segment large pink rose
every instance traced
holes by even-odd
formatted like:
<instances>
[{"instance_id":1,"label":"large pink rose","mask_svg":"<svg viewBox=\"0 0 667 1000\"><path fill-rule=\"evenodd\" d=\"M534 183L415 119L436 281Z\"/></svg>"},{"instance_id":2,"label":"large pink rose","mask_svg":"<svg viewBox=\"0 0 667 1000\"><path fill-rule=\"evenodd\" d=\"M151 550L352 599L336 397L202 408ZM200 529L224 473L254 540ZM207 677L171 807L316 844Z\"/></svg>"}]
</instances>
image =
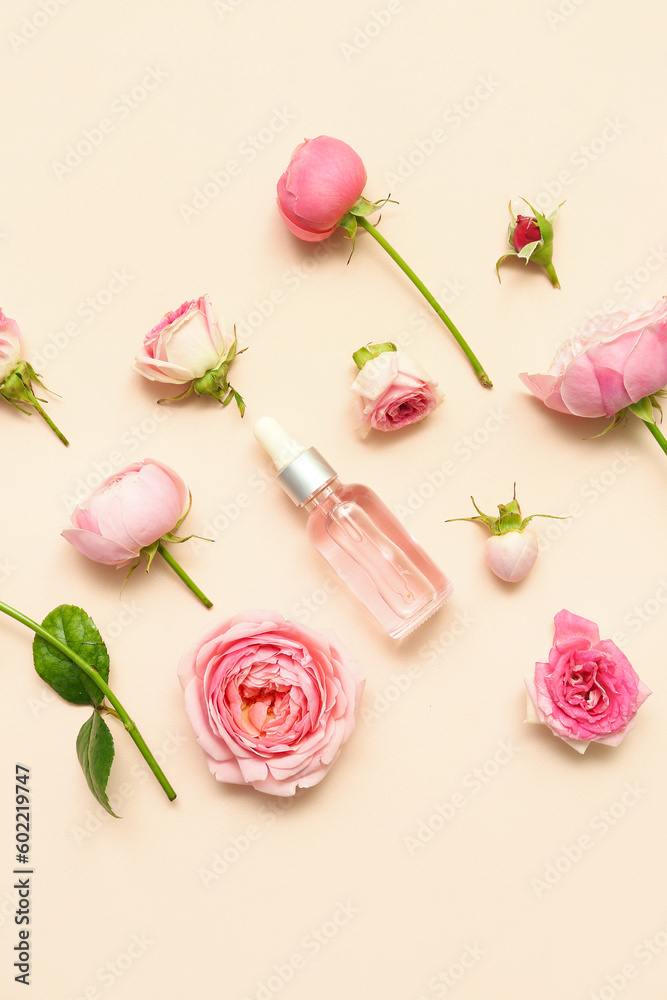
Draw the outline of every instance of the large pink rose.
<instances>
[{"instance_id":1,"label":"large pink rose","mask_svg":"<svg viewBox=\"0 0 667 1000\"><path fill-rule=\"evenodd\" d=\"M19 327L15 321L6 316L0 307L0 386L21 361L20 334Z\"/></svg>"},{"instance_id":2,"label":"large pink rose","mask_svg":"<svg viewBox=\"0 0 667 1000\"><path fill-rule=\"evenodd\" d=\"M376 357L365 362L351 388L355 395L354 404L355 425L364 438L371 428L381 431L394 431L423 419L433 411L443 398L435 383L415 360L401 351L384 351Z\"/></svg>"},{"instance_id":3,"label":"large pink rose","mask_svg":"<svg viewBox=\"0 0 667 1000\"><path fill-rule=\"evenodd\" d=\"M558 411L584 417L612 416L629 405L655 393L667 384L667 299L655 304L632 309L624 307L607 314L600 314L561 347L546 374L519 375L525 385L549 407Z\"/></svg>"},{"instance_id":4,"label":"large pink rose","mask_svg":"<svg viewBox=\"0 0 667 1000\"><path fill-rule=\"evenodd\" d=\"M248 784L265 793L284 796L294 794L297 787L312 787L325 776L354 728L356 713L365 682L359 666L331 634L319 633L271 611L246 611L205 630L181 660L178 671L188 716L211 771L220 782Z\"/></svg>"},{"instance_id":5,"label":"large pink rose","mask_svg":"<svg viewBox=\"0 0 667 1000\"><path fill-rule=\"evenodd\" d=\"M367 174L360 156L343 141L327 136L320 136L312 140L306 140L294 150L287 169L280 178L277 187L278 206L283 219L291 232L303 240L313 242L324 240L334 232L342 218L359 199L367 179Z\"/></svg>"},{"instance_id":6,"label":"large pink rose","mask_svg":"<svg viewBox=\"0 0 667 1000\"><path fill-rule=\"evenodd\" d=\"M190 504L190 493L184 481L170 468L151 458L133 464L108 478L98 486L90 497L76 507L71 516L72 526L62 532L63 537L91 560L118 567L126 565L140 557L142 548L150 545L175 528L186 515Z\"/></svg>"},{"instance_id":7,"label":"large pink rose","mask_svg":"<svg viewBox=\"0 0 667 1000\"><path fill-rule=\"evenodd\" d=\"M186 302L175 311L167 313L156 327L147 334L133 364L133 369L148 379L165 383L184 384L200 377L221 364L232 344L224 335L214 314L209 297L205 295L196 300Z\"/></svg>"},{"instance_id":8,"label":"large pink rose","mask_svg":"<svg viewBox=\"0 0 667 1000\"><path fill-rule=\"evenodd\" d=\"M593 742L617 746L636 723L636 713L651 692L640 679L623 653L611 640L601 640L597 624L563 609L555 617L555 636L548 663L536 663L534 677L525 677L528 694L528 721L543 723L555 734L581 753Z\"/></svg>"}]
</instances>

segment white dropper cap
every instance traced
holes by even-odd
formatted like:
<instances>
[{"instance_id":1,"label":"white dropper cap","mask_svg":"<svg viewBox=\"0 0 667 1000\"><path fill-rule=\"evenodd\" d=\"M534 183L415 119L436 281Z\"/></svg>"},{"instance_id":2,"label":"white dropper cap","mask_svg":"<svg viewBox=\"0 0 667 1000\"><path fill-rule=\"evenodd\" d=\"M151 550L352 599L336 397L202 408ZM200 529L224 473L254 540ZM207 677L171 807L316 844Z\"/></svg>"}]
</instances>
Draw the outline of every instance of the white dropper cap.
<instances>
[{"instance_id":1,"label":"white dropper cap","mask_svg":"<svg viewBox=\"0 0 667 1000\"><path fill-rule=\"evenodd\" d=\"M307 448L300 444L287 433L273 417L262 417L257 420L253 429L254 436L267 452L273 461L278 471L277 480L294 503L301 505L320 489L337 476L336 472L316 449L311 447Z\"/></svg>"},{"instance_id":2,"label":"white dropper cap","mask_svg":"<svg viewBox=\"0 0 667 1000\"><path fill-rule=\"evenodd\" d=\"M253 431L256 440L260 443L274 463L277 470L280 471L295 458L306 450L306 447L300 444L289 435L274 418L266 416L258 419L254 424Z\"/></svg>"}]
</instances>

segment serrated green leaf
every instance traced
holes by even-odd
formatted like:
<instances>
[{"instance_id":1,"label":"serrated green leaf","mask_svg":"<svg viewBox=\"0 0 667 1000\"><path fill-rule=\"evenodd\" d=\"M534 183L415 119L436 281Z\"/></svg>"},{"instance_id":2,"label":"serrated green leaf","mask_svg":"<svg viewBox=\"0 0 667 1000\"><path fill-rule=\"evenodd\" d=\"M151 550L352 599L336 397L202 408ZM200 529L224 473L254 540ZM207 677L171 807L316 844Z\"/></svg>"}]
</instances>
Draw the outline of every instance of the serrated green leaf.
<instances>
[{"instance_id":1,"label":"serrated green leaf","mask_svg":"<svg viewBox=\"0 0 667 1000\"><path fill-rule=\"evenodd\" d=\"M77 755L90 790L99 803L115 818L119 818L112 810L108 800L106 789L115 752L112 733L98 711L94 711L91 717L84 724L78 734L76 744Z\"/></svg>"},{"instance_id":2,"label":"serrated green leaf","mask_svg":"<svg viewBox=\"0 0 667 1000\"><path fill-rule=\"evenodd\" d=\"M67 701L74 704L91 704L96 707L102 702L104 695L91 678L86 675L68 656L37 634L33 643L33 656L35 668L39 676ZM102 637L91 618L79 607L68 605L61 605L49 613L42 623L42 628L65 644L98 672L104 681L108 681L109 667L109 656Z\"/></svg>"}]
</instances>

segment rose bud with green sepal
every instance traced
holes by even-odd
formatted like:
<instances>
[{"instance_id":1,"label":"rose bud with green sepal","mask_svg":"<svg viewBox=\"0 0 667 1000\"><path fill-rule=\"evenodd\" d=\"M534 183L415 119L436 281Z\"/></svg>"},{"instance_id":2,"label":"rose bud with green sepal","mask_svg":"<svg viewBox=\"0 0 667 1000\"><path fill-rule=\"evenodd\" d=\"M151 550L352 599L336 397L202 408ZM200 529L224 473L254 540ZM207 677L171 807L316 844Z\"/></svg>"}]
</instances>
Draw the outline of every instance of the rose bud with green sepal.
<instances>
[{"instance_id":1,"label":"rose bud with green sepal","mask_svg":"<svg viewBox=\"0 0 667 1000\"><path fill-rule=\"evenodd\" d=\"M496 263L496 270L500 281L499 265L508 257L515 256L525 261L536 263L545 270L553 286L557 288L561 287L552 261L553 251L553 227L558 211L558 207L547 217L537 211L526 201L533 214L532 216L519 215L515 217L510 203L509 207L513 220L508 229L508 239L512 250L502 255Z\"/></svg>"},{"instance_id":2,"label":"rose bud with green sepal","mask_svg":"<svg viewBox=\"0 0 667 1000\"><path fill-rule=\"evenodd\" d=\"M484 554L487 564L497 577L507 582L519 582L530 572L537 558L539 550L538 538L535 532L527 526L534 517L548 517L562 519L554 515L536 514L523 518L516 496L516 487L513 498L507 505L498 505L499 516L495 518L483 513L471 497L472 502L478 514L472 517L447 519L446 523L456 520L474 521L485 524L491 532L491 536L485 544Z\"/></svg>"}]
</instances>

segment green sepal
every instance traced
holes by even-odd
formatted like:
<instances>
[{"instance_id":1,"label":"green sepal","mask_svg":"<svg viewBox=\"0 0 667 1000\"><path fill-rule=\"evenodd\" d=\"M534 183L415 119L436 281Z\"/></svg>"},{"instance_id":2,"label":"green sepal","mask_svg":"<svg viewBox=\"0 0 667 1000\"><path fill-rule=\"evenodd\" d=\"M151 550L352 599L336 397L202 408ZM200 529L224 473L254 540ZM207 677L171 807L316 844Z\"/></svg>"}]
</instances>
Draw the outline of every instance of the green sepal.
<instances>
[{"instance_id":1,"label":"green sepal","mask_svg":"<svg viewBox=\"0 0 667 1000\"><path fill-rule=\"evenodd\" d=\"M362 196L349 210L349 214L360 217L367 216L378 211L381 206L377 203L372 203Z\"/></svg>"},{"instance_id":2,"label":"green sepal","mask_svg":"<svg viewBox=\"0 0 667 1000\"><path fill-rule=\"evenodd\" d=\"M338 224L344 231L347 238L354 240L357 229L357 223L356 219L352 213L348 212L343 216Z\"/></svg>"},{"instance_id":3,"label":"green sepal","mask_svg":"<svg viewBox=\"0 0 667 1000\"><path fill-rule=\"evenodd\" d=\"M566 517L543 514L533 514L523 519L519 504L516 498L516 488L515 486L513 499L506 504L498 505L499 516L495 518L485 514L481 511L471 496L471 500L479 515L466 518L455 518L447 519L445 523L452 521L475 521L485 524L493 535L501 535L513 531L522 532L534 517L548 517L556 519L566 519Z\"/></svg>"},{"instance_id":4,"label":"green sepal","mask_svg":"<svg viewBox=\"0 0 667 1000\"><path fill-rule=\"evenodd\" d=\"M110 730L98 711L93 711L92 716L82 726L76 741L76 752L85 777L92 794L111 816L118 817L111 808L106 791L115 752L113 738Z\"/></svg>"},{"instance_id":5,"label":"green sepal","mask_svg":"<svg viewBox=\"0 0 667 1000\"><path fill-rule=\"evenodd\" d=\"M90 677L86 674L65 654L37 634L33 642L33 657L35 669L39 676L67 701L73 704L91 704L98 707L103 700L104 694ZM107 683L109 672L109 656L103 639L91 618L79 607L62 604L49 613L41 624L45 630L65 644L98 672L103 680Z\"/></svg>"},{"instance_id":6,"label":"green sepal","mask_svg":"<svg viewBox=\"0 0 667 1000\"><path fill-rule=\"evenodd\" d=\"M397 346L389 341L384 343L372 345L372 344L367 345L359 349L353 353L352 357L358 369L361 370L368 361L386 352L397 352Z\"/></svg>"},{"instance_id":7,"label":"green sepal","mask_svg":"<svg viewBox=\"0 0 667 1000\"><path fill-rule=\"evenodd\" d=\"M654 424L656 423L653 413L653 401L651 397L647 396L634 403L629 405L628 409L642 420L649 423Z\"/></svg>"},{"instance_id":8,"label":"green sepal","mask_svg":"<svg viewBox=\"0 0 667 1000\"><path fill-rule=\"evenodd\" d=\"M151 567L152 563L160 545L161 539L157 539L151 544L146 546L141 549L141 554L146 557L146 573L148 573ZM132 571L131 569L128 574L128 578Z\"/></svg>"}]
</instances>

